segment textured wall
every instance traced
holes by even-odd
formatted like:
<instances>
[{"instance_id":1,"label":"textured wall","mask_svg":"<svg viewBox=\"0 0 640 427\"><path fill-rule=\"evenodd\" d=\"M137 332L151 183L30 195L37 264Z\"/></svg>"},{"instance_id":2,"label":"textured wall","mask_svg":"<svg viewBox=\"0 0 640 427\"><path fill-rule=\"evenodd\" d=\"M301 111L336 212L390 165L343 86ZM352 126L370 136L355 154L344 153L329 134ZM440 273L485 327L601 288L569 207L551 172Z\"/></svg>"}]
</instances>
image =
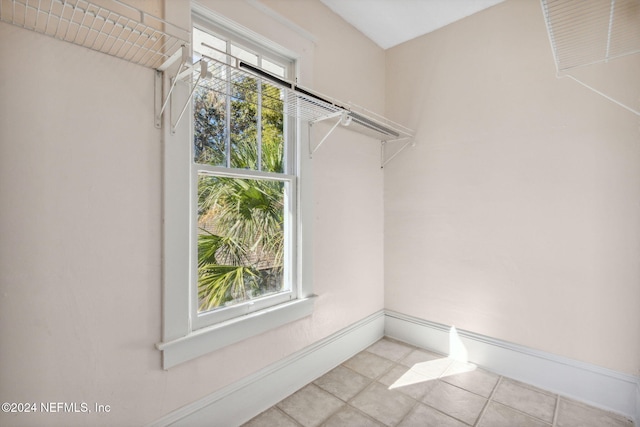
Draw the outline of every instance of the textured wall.
<instances>
[{"instance_id":1,"label":"textured wall","mask_svg":"<svg viewBox=\"0 0 640 427\"><path fill-rule=\"evenodd\" d=\"M80 402L109 404L110 414L30 414L18 416L0 414L1 425L142 425L222 388L383 308L383 189L376 142L352 133L339 130L314 159L314 283L318 298L313 316L239 343L163 372L160 352L153 347L161 338L161 211L162 153L161 132L153 127L153 71L0 22L0 326L0 402ZM324 91L338 97L345 86L351 91L346 95L380 111L384 108L384 52L336 17L318 2L308 3L307 16L291 16L302 27L312 15L315 45L245 2L209 1L204 4L301 55L302 82L314 88L313 75L324 75L332 64L340 63L341 74L318 78ZM355 77L346 85L342 73L364 67L372 70L363 81ZM189 2L171 2L174 16L189 16ZM349 48L361 53L353 58L345 53ZM337 42L349 39L349 47Z\"/></svg>"},{"instance_id":2,"label":"textured wall","mask_svg":"<svg viewBox=\"0 0 640 427\"><path fill-rule=\"evenodd\" d=\"M385 308L636 375L640 374L640 157L640 118L567 78L556 79L553 58L540 5L535 1L512 0L387 51L387 114L417 129L416 147L401 154L385 169ZM580 73L581 79L640 110L640 55Z\"/></svg>"}]
</instances>

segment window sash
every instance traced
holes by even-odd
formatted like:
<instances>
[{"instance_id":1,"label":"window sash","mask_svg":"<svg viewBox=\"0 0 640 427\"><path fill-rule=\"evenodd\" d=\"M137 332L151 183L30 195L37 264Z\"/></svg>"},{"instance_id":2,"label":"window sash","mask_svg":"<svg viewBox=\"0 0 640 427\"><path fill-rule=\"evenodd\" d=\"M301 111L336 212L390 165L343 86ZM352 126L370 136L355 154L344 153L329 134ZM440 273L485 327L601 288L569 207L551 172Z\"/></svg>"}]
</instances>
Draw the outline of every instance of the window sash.
<instances>
[{"instance_id":1,"label":"window sash","mask_svg":"<svg viewBox=\"0 0 640 427\"><path fill-rule=\"evenodd\" d=\"M296 202L297 194L296 176L286 174L220 167L193 163L192 167L191 246L191 287L190 311L191 323L194 330L222 322L276 305L297 299L300 294L299 290L296 249L298 221L297 216L298 207ZM198 177L202 173L220 177L271 180L285 183L284 188L284 257L283 291L205 312L199 313L197 257L198 251L198 236L197 187Z\"/></svg>"},{"instance_id":2,"label":"window sash","mask_svg":"<svg viewBox=\"0 0 640 427\"><path fill-rule=\"evenodd\" d=\"M255 55L257 61L247 61L261 68L266 67L284 79L291 78L294 74L295 64L293 60L248 40L241 38L233 32L220 27L213 27L208 19L194 13L192 26L200 31L210 34L217 40L226 42L225 54L226 58L220 58L221 62L229 62L237 51L249 55ZM297 174L295 161L296 155L294 150L296 139L295 135L296 127L295 121L286 114L287 108L285 97L283 112L284 155L283 162L283 173ZM272 85L269 81L256 76L258 96L258 106L257 118L259 131L257 135L258 139L256 143L258 147L258 170L262 170L262 135L260 122L262 118L261 112L263 101L262 96L263 84ZM231 92L231 82L228 78L226 87L227 97L225 116L227 129L230 129L231 111L231 104L228 97ZM232 168L230 151L231 143L231 132L226 132L226 168ZM281 70L280 74L276 70Z\"/></svg>"}]
</instances>

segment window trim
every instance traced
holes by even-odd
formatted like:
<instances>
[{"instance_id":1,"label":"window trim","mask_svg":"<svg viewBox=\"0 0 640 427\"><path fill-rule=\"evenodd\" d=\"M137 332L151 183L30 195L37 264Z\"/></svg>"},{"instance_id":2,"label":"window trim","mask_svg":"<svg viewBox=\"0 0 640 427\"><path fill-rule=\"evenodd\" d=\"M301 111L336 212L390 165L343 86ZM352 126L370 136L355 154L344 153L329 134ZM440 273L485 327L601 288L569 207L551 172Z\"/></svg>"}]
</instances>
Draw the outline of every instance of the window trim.
<instances>
[{"instance_id":1,"label":"window trim","mask_svg":"<svg viewBox=\"0 0 640 427\"><path fill-rule=\"evenodd\" d=\"M157 348L163 352L163 368L167 369L206 354L243 340L263 333L275 328L311 315L313 310L315 295L298 299L262 310L251 313L244 316L214 325L196 330L180 338L158 344Z\"/></svg>"},{"instance_id":2,"label":"window trim","mask_svg":"<svg viewBox=\"0 0 640 427\"><path fill-rule=\"evenodd\" d=\"M297 127L294 160L297 172L296 183L293 190L296 197L296 233L292 250L296 252L295 284L298 294L296 299L256 311L216 324L195 329L191 316L191 284L194 279L191 261L193 218L191 207L193 202L192 179L192 120L182 120L172 133L170 124L172 114L176 114L187 102L191 90L188 84L177 82L171 98L168 113L163 116L163 190L163 302L162 309L163 323L162 342L155 345L162 353L162 367L166 369L219 349L311 315L316 297L313 293L312 272L312 245L311 236L313 219L312 164L309 156L307 134L301 121L291 119L292 125ZM256 45L263 46L295 61L299 59L288 50L262 38L252 31L237 24L200 6L193 5L192 19L200 25L204 21L241 36ZM170 87L169 73L165 73L164 88ZM185 117L193 115L189 111Z\"/></svg>"}]
</instances>

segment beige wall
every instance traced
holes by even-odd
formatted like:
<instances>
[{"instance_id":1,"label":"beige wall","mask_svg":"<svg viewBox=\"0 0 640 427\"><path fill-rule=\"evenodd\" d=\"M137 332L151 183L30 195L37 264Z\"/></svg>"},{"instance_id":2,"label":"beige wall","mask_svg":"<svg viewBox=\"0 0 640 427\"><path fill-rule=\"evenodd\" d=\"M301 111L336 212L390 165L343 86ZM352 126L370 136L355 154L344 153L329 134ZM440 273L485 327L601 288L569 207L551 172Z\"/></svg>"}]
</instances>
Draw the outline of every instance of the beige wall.
<instances>
[{"instance_id":1,"label":"beige wall","mask_svg":"<svg viewBox=\"0 0 640 427\"><path fill-rule=\"evenodd\" d=\"M302 84L379 112L417 129L417 146L396 157L385 169L385 207L377 143L365 137L339 129L314 157L314 279L318 302L313 316L165 371L160 368L160 354L154 347L161 337L161 133L153 127L153 71L0 22L0 352L0 401L90 402L112 405L110 415L36 414L21 419L0 413L1 425L141 425L230 384L384 307L637 375L640 356L639 223L639 119L567 79L557 81L539 5L533 1L512 0L385 53L316 1L263 0L267 5L313 35L311 41L244 2L206 0L202 3L303 56ZM640 100L638 83L625 66L612 81L597 70L583 77L636 103ZM188 2L170 2L171 13L188 17Z\"/></svg>"},{"instance_id":2,"label":"beige wall","mask_svg":"<svg viewBox=\"0 0 640 427\"><path fill-rule=\"evenodd\" d=\"M416 147L401 154L385 168L385 308L635 375L640 373L640 118L569 79L558 79L539 1L510 0L495 7L387 51L387 114L417 130ZM581 79L640 110L640 57L636 55L623 63L581 72Z\"/></svg>"},{"instance_id":3,"label":"beige wall","mask_svg":"<svg viewBox=\"0 0 640 427\"><path fill-rule=\"evenodd\" d=\"M0 402L93 402L112 405L110 415L38 414L18 417L0 414L0 425L142 425L206 396L383 308L383 198L378 145L365 137L340 129L318 152L314 160L314 286L318 297L314 315L163 372L160 352L153 347L161 338L161 163L162 153L161 132L153 127L153 71L0 22L0 320ZM209 1L203 3L304 56L307 62L302 81L308 86L382 112L384 105L384 52L315 1L291 7L285 2L266 2L314 35L316 43L300 37L245 2ZM188 16L189 2L171 2L177 13ZM369 70L365 79L360 75L363 67Z\"/></svg>"}]
</instances>

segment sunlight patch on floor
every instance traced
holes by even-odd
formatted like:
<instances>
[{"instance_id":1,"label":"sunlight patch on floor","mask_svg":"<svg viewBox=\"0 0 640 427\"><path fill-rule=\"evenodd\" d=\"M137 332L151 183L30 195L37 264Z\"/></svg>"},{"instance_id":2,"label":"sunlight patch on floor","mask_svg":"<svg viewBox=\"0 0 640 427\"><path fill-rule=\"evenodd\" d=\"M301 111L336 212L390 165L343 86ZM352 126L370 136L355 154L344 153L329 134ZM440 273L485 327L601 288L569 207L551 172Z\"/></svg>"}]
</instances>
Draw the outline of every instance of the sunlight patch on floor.
<instances>
[{"instance_id":1,"label":"sunlight patch on floor","mask_svg":"<svg viewBox=\"0 0 640 427\"><path fill-rule=\"evenodd\" d=\"M457 375L473 371L478 367L470 363L463 363L447 357L445 358L437 359L424 362L416 363L412 367L408 367L406 372L391 385L388 389L393 389L430 381L449 376Z\"/></svg>"},{"instance_id":2,"label":"sunlight patch on floor","mask_svg":"<svg viewBox=\"0 0 640 427\"><path fill-rule=\"evenodd\" d=\"M430 381L449 376L457 375L473 371L478 367L468 362L468 352L460 338L455 327L451 327L449 334L450 353L448 357L441 358L417 363L412 366L388 388L391 389L404 387Z\"/></svg>"}]
</instances>

